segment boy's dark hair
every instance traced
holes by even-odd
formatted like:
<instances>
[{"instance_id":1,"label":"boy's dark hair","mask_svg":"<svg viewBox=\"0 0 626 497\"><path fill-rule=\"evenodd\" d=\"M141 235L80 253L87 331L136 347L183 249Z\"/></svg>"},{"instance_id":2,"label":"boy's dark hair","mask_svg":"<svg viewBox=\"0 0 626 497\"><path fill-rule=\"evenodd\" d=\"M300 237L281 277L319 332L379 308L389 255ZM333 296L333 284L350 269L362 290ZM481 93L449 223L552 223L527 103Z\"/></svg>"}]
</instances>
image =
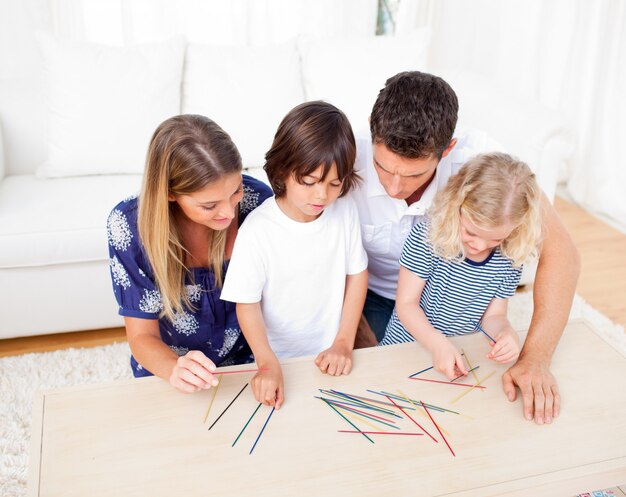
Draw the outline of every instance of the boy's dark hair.
<instances>
[{"instance_id":1,"label":"boy's dark hair","mask_svg":"<svg viewBox=\"0 0 626 497\"><path fill-rule=\"evenodd\" d=\"M298 105L287 114L278 127L271 148L266 154L264 168L276 197L282 197L286 194L285 182L292 173L297 181L301 182L302 178L312 173L322 164L324 180L334 162L336 166L339 180L343 181L340 197L346 195L357 183L360 179L354 170L356 151L355 139L349 121L342 111L330 104L322 101L312 101Z\"/></svg>"},{"instance_id":2,"label":"boy's dark hair","mask_svg":"<svg viewBox=\"0 0 626 497\"><path fill-rule=\"evenodd\" d=\"M458 116L458 101L455 92L443 79L433 75L416 71L400 73L388 79L384 88L380 91L373 108L370 120L371 142L385 145L389 150L405 158L425 158L434 155L440 158L452 139Z\"/></svg>"}]
</instances>

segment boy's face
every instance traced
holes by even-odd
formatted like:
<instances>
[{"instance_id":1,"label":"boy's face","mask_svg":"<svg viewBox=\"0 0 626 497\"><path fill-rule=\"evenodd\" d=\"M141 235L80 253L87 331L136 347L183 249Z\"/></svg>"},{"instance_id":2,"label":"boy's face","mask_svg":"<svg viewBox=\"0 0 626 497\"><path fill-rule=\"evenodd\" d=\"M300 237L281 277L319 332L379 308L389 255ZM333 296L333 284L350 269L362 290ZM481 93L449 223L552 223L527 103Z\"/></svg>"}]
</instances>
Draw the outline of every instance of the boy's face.
<instances>
[{"instance_id":1,"label":"boy's face","mask_svg":"<svg viewBox=\"0 0 626 497\"><path fill-rule=\"evenodd\" d=\"M284 195L276 200L283 212L293 220L301 222L309 222L318 218L327 206L334 202L339 196L341 192L342 182L338 177L336 165L334 163L322 181L323 167L321 165L309 175L303 177L300 184L295 178L293 174L289 176L285 182L286 191Z\"/></svg>"},{"instance_id":2,"label":"boy's face","mask_svg":"<svg viewBox=\"0 0 626 497\"><path fill-rule=\"evenodd\" d=\"M228 228L234 218L236 206L243 198L242 173L232 173L215 181L199 191L183 195L168 194L168 201L177 203L181 211L189 221L218 231Z\"/></svg>"},{"instance_id":3,"label":"boy's face","mask_svg":"<svg viewBox=\"0 0 626 497\"><path fill-rule=\"evenodd\" d=\"M374 166L381 184L389 196L396 199L406 200L417 191L426 187L434 176L439 160L436 156L432 155L427 158L410 159L397 154L389 150L386 145L379 143L373 143L373 154ZM454 139L448 148L443 152L442 156L446 156L456 143Z\"/></svg>"}]
</instances>

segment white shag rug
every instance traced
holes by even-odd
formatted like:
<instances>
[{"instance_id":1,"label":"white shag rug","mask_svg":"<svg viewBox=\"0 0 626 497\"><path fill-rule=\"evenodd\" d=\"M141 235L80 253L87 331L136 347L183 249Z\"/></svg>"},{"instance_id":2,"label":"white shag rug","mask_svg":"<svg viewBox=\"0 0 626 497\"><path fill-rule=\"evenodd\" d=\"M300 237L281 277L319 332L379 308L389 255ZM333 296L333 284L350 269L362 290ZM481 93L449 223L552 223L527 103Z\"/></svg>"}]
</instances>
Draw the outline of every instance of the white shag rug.
<instances>
[{"instance_id":1,"label":"white shag rug","mask_svg":"<svg viewBox=\"0 0 626 497\"><path fill-rule=\"evenodd\" d=\"M0 497L20 497L26 495L27 470L29 457L32 408L34 393L39 390L47 390L83 384L95 384L132 377L129 362L130 351L127 343L80 349L70 349L44 353L34 353L0 359ZM590 306L580 297L576 295L570 318L584 318L599 335L626 357L626 337L623 327L614 324L605 316ZM519 293L510 300L509 317L514 328L518 330L527 329L532 313L532 292Z\"/></svg>"}]
</instances>

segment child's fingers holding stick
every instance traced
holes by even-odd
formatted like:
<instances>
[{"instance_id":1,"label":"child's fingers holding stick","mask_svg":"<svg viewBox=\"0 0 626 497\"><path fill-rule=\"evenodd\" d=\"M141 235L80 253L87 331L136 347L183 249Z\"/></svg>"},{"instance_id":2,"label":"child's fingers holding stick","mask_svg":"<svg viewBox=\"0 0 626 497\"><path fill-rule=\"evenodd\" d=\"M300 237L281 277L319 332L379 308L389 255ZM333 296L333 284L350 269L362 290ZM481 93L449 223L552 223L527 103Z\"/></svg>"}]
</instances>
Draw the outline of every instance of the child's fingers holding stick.
<instances>
[{"instance_id":1,"label":"child's fingers holding stick","mask_svg":"<svg viewBox=\"0 0 626 497\"><path fill-rule=\"evenodd\" d=\"M452 379L461 375L466 376L468 373L464 360L460 353L456 349L454 358L455 356L454 368L452 376L447 376Z\"/></svg>"},{"instance_id":2,"label":"child's fingers holding stick","mask_svg":"<svg viewBox=\"0 0 626 497\"><path fill-rule=\"evenodd\" d=\"M441 337L443 340L438 340L438 344L433 351L433 365L435 370L444 374L450 380L460 375L464 376L468 374L462 357L460 353L452 343L446 337Z\"/></svg>"},{"instance_id":3,"label":"child's fingers holding stick","mask_svg":"<svg viewBox=\"0 0 626 497\"><path fill-rule=\"evenodd\" d=\"M515 333L506 331L497 335L495 343L491 341L492 350L487 354L487 358L500 363L507 363L517 358L520 350L519 345L519 339Z\"/></svg>"},{"instance_id":4,"label":"child's fingers holding stick","mask_svg":"<svg viewBox=\"0 0 626 497\"><path fill-rule=\"evenodd\" d=\"M265 405L274 407L278 410L284 401L284 387L282 373L279 365L278 368L264 368L255 375L251 381L252 389L257 400Z\"/></svg>"}]
</instances>

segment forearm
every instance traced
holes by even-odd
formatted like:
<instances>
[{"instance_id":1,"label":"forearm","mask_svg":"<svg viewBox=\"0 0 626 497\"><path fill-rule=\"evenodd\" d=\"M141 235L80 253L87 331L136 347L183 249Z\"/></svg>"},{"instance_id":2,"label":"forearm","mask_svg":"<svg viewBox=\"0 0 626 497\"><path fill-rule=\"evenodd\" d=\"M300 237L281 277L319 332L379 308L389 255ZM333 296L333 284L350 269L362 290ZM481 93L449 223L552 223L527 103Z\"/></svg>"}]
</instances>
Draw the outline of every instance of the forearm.
<instances>
[{"instance_id":1,"label":"forearm","mask_svg":"<svg viewBox=\"0 0 626 497\"><path fill-rule=\"evenodd\" d=\"M178 359L178 355L173 352L159 337L148 334L140 334L128 339L129 345L132 353L137 362L144 368L154 374L154 375L167 381L170 377Z\"/></svg>"},{"instance_id":2,"label":"forearm","mask_svg":"<svg viewBox=\"0 0 626 497\"><path fill-rule=\"evenodd\" d=\"M240 304L238 303L236 307L237 317L242 331L254 355L257 364L261 367L273 362L278 363L278 360L269 343L260 306L260 303L246 304Z\"/></svg>"},{"instance_id":3,"label":"forearm","mask_svg":"<svg viewBox=\"0 0 626 497\"><path fill-rule=\"evenodd\" d=\"M549 362L560 339L568 319L575 290L578 273L565 269L560 272L555 268L547 268L540 274L539 269L535 281L533 298L534 308L532 319L524 345L519 357L532 356L544 362Z\"/></svg>"},{"instance_id":4,"label":"forearm","mask_svg":"<svg viewBox=\"0 0 626 497\"><path fill-rule=\"evenodd\" d=\"M435 329L428 320L424 312L418 304L414 302L406 302L396 301L396 312L401 323L412 336L432 353L435 348L442 340L446 340L445 336Z\"/></svg>"},{"instance_id":5,"label":"forearm","mask_svg":"<svg viewBox=\"0 0 626 497\"><path fill-rule=\"evenodd\" d=\"M344 343L352 349L354 346L354 342L358 326L363 309L367 291L368 275L367 269L355 275L348 275L346 278L346 286L342 312L339 329L334 343Z\"/></svg>"},{"instance_id":6,"label":"forearm","mask_svg":"<svg viewBox=\"0 0 626 497\"><path fill-rule=\"evenodd\" d=\"M572 303L580 268L579 254L571 239L558 218L552 207L548 204L545 208L546 212L544 224L545 237L541 252L534 285L534 311L526 340L519 358L532 357L545 363L549 363L567 322Z\"/></svg>"},{"instance_id":7,"label":"forearm","mask_svg":"<svg viewBox=\"0 0 626 497\"><path fill-rule=\"evenodd\" d=\"M481 326L490 336L494 337L498 334L505 331L513 331L509 321L505 314L499 314L495 315L485 315L481 321Z\"/></svg>"}]
</instances>

